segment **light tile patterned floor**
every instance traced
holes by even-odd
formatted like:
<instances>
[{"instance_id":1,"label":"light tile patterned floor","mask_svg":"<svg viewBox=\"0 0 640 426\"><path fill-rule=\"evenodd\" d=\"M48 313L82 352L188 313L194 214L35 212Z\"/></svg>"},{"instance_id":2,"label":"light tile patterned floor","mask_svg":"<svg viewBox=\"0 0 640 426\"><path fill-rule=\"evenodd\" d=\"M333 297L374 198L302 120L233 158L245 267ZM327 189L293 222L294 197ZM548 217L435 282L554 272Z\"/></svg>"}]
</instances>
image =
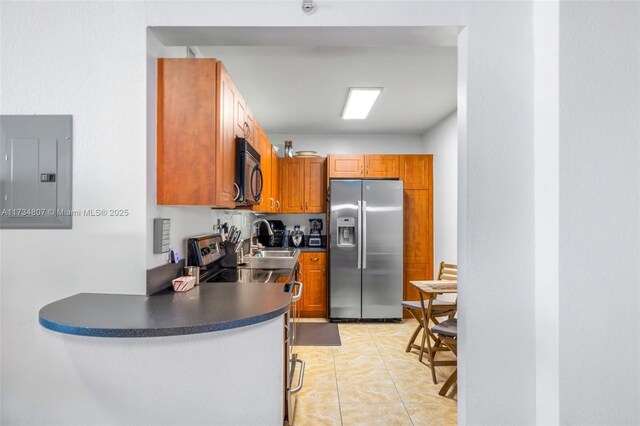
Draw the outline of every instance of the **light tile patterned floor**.
<instances>
[{"instance_id":1,"label":"light tile patterned floor","mask_svg":"<svg viewBox=\"0 0 640 426\"><path fill-rule=\"evenodd\" d=\"M404 352L407 341L415 327L415 320L405 320L402 324L372 323L367 324L351 323L339 324L342 347L294 347L294 351L306 362L304 387L298 395L294 426L314 425L455 425L457 421L456 399L437 395L441 385L452 372L454 367L437 367L438 385L433 384L429 368L418 360L417 351L409 353ZM437 357L444 359L455 359L451 353L440 353Z\"/></svg>"}]
</instances>

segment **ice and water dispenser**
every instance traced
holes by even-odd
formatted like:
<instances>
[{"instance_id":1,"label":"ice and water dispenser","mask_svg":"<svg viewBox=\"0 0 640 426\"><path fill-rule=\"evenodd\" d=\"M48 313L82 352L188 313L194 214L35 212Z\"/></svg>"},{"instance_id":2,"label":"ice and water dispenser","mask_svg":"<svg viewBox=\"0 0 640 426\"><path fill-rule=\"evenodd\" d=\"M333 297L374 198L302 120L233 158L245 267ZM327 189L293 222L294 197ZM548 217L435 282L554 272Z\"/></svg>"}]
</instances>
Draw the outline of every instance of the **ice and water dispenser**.
<instances>
[{"instance_id":1,"label":"ice and water dispenser","mask_svg":"<svg viewBox=\"0 0 640 426\"><path fill-rule=\"evenodd\" d=\"M337 247L352 247L356 245L356 217L338 217L337 220Z\"/></svg>"}]
</instances>

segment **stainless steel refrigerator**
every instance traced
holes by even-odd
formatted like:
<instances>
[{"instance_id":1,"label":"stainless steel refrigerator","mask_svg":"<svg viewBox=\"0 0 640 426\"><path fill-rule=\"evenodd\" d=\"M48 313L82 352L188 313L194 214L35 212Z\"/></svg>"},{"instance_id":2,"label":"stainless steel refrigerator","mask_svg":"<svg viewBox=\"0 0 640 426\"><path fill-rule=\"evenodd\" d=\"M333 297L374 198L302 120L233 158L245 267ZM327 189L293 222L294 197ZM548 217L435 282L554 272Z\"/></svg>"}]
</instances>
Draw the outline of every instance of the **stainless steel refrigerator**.
<instances>
[{"instance_id":1,"label":"stainless steel refrigerator","mask_svg":"<svg viewBox=\"0 0 640 426\"><path fill-rule=\"evenodd\" d=\"M403 258L403 182L396 180L342 180L332 179L330 183L330 286L329 315L331 320L368 319L398 319L402 318Z\"/></svg>"}]
</instances>

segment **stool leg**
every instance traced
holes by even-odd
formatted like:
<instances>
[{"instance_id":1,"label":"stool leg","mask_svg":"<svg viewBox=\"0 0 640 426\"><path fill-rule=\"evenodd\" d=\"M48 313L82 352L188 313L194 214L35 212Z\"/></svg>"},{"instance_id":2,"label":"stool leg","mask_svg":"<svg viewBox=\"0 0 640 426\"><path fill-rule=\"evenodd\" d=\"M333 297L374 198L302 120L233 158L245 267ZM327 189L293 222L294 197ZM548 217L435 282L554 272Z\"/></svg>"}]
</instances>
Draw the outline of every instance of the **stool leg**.
<instances>
[{"instance_id":1,"label":"stool leg","mask_svg":"<svg viewBox=\"0 0 640 426\"><path fill-rule=\"evenodd\" d=\"M423 327L421 318L418 316L414 309L408 309L409 312L412 316L417 322L418 324L411 337L408 343L405 351L410 352L415 341L420 331Z\"/></svg>"},{"instance_id":2,"label":"stool leg","mask_svg":"<svg viewBox=\"0 0 640 426\"><path fill-rule=\"evenodd\" d=\"M420 323L419 323L413 333L406 347L405 352L410 352L413 345L419 333L422 328L422 324Z\"/></svg>"},{"instance_id":3,"label":"stool leg","mask_svg":"<svg viewBox=\"0 0 640 426\"><path fill-rule=\"evenodd\" d=\"M457 382L457 368L443 385L440 391L439 390L439 395L444 396L445 396L447 392L452 385Z\"/></svg>"}]
</instances>

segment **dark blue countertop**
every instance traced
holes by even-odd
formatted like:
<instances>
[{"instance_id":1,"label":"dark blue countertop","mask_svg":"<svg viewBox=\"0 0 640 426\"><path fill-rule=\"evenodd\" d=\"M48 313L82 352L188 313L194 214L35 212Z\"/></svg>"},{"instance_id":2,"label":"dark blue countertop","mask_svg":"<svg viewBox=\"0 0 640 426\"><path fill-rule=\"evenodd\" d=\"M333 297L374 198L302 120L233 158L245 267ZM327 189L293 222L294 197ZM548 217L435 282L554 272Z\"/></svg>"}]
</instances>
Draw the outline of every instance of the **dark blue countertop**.
<instances>
[{"instance_id":1,"label":"dark blue countertop","mask_svg":"<svg viewBox=\"0 0 640 426\"><path fill-rule=\"evenodd\" d=\"M82 293L51 303L42 308L39 313L39 321L42 326L57 332L77 335L103 337L147 337L180 335L211 332L236 328L258 323L280 316L288 311L291 298L289 286L278 283L268 284L246 283L204 283L187 292L179 293L168 291L154 296Z\"/></svg>"}]
</instances>

